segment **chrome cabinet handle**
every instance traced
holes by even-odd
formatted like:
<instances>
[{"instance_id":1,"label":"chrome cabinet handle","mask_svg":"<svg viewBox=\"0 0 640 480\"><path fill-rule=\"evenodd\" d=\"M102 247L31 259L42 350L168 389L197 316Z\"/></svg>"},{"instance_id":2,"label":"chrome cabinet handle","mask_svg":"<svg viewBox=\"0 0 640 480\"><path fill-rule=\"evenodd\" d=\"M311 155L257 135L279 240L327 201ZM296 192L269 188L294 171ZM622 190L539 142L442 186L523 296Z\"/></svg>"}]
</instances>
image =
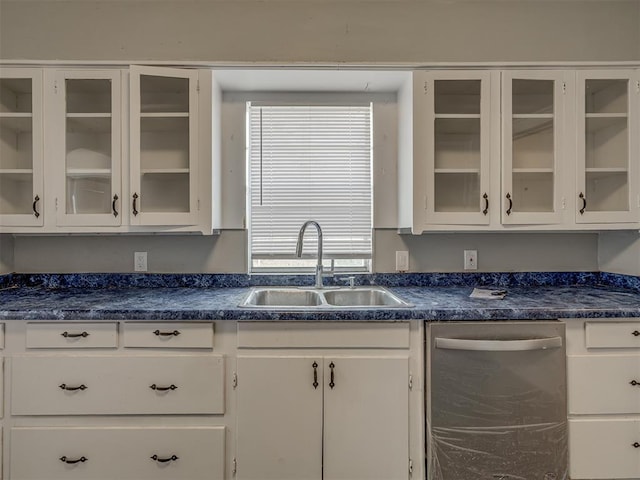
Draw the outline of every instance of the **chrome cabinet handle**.
<instances>
[{"instance_id":1,"label":"chrome cabinet handle","mask_svg":"<svg viewBox=\"0 0 640 480\"><path fill-rule=\"evenodd\" d=\"M512 210L513 205L512 198L509 192L506 194L506 198L509 202L509 206L505 213L508 215L510 215Z\"/></svg>"},{"instance_id":2,"label":"chrome cabinet handle","mask_svg":"<svg viewBox=\"0 0 640 480\"><path fill-rule=\"evenodd\" d=\"M82 384L78 386L74 387L69 386L63 383L64 384L59 385L59 388L66 391L75 391L79 390L83 391L87 389L88 388L86 385Z\"/></svg>"},{"instance_id":3,"label":"chrome cabinet handle","mask_svg":"<svg viewBox=\"0 0 640 480\"><path fill-rule=\"evenodd\" d=\"M176 330L169 332L164 332L159 330L155 330L153 333L157 336L176 336L180 335L180 331Z\"/></svg>"},{"instance_id":4,"label":"chrome cabinet handle","mask_svg":"<svg viewBox=\"0 0 640 480\"><path fill-rule=\"evenodd\" d=\"M158 386L155 384L151 384L149 388L156 391L167 391L171 390L172 391L177 389L178 388L176 385L172 384L166 387Z\"/></svg>"},{"instance_id":5,"label":"chrome cabinet handle","mask_svg":"<svg viewBox=\"0 0 640 480\"><path fill-rule=\"evenodd\" d=\"M81 457L74 460L70 459L66 456L62 456L59 460L67 464L76 464L81 462L82 463L86 462L89 459L81 455Z\"/></svg>"},{"instance_id":6,"label":"chrome cabinet handle","mask_svg":"<svg viewBox=\"0 0 640 480\"><path fill-rule=\"evenodd\" d=\"M483 215L487 215L489 206L489 202L487 193L484 193L482 198L484 199L485 203L485 207L482 211Z\"/></svg>"},{"instance_id":7,"label":"chrome cabinet handle","mask_svg":"<svg viewBox=\"0 0 640 480\"><path fill-rule=\"evenodd\" d=\"M329 385L331 389L333 389L335 385L334 378L334 371L335 365L332 361L329 366L330 368L330 381Z\"/></svg>"},{"instance_id":8,"label":"chrome cabinet handle","mask_svg":"<svg viewBox=\"0 0 640 480\"><path fill-rule=\"evenodd\" d=\"M112 206L112 210L114 217L117 217L119 214L117 210L116 209L116 203L119 198L117 194L116 193L113 197Z\"/></svg>"},{"instance_id":9,"label":"chrome cabinet handle","mask_svg":"<svg viewBox=\"0 0 640 480\"><path fill-rule=\"evenodd\" d=\"M40 198L37 194L34 198L33 204L32 207L34 214L34 215L37 219L40 215L40 214L37 209L37 204L40 200Z\"/></svg>"},{"instance_id":10,"label":"chrome cabinet handle","mask_svg":"<svg viewBox=\"0 0 640 480\"><path fill-rule=\"evenodd\" d=\"M314 380L312 384L315 390L319 385L318 380L318 376L317 369L318 365L317 362L314 361L314 362L312 365L314 371L313 374L313 378Z\"/></svg>"},{"instance_id":11,"label":"chrome cabinet handle","mask_svg":"<svg viewBox=\"0 0 640 480\"><path fill-rule=\"evenodd\" d=\"M137 216L139 212L138 213L137 206L137 200L139 197L137 193L134 193L132 197L133 197L133 201L132 212L134 216Z\"/></svg>"},{"instance_id":12,"label":"chrome cabinet handle","mask_svg":"<svg viewBox=\"0 0 640 480\"><path fill-rule=\"evenodd\" d=\"M535 338L533 339L513 340L481 340L450 338L436 337L435 342L435 347L441 349L476 351L492 351L497 352L543 350L562 347L562 337Z\"/></svg>"},{"instance_id":13,"label":"chrome cabinet handle","mask_svg":"<svg viewBox=\"0 0 640 480\"><path fill-rule=\"evenodd\" d=\"M180 458L179 457L175 455L171 455L170 457L162 458L154 454L154 455L150 457L153 461L164 463L178 460Z\"/></svg>"},{"instance_id":14,"label":"chrome cabinet handle","mask_svg":"<svg viewBox=\"0 0 640 480\"><path fill-rule=\"evenodd\" d=\"M60 334L62 336L66 338L76 338L81 337L85 338L89 336L90 335L88 332L84 331L80 333L69 333L66 331Z\"/></svg>"}]
</instances>

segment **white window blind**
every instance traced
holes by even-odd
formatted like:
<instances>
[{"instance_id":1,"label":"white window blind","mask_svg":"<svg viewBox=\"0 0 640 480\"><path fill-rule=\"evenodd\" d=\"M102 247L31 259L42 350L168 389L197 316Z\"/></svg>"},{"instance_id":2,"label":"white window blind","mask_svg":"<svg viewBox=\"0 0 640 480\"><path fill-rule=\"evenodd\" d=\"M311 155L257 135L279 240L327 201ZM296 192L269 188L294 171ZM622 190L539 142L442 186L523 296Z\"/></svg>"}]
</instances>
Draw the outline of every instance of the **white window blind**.
<instances>
[{"instance_id":1,"label":"white window blind","mask_svg":"<svg viewBox=\"0 0 640 480\"><path fill-rule=\"evenodd\" d=\"M249 104L250 220L250 250L252 259L294 258L297 235L302 224L308 220L315 220L322 226L324 258L369 259L372 251L371 105L347 106L269 106ZM315 256L317 248L315 228L310 228L305 235L304 256Z\"/></svg>"}]
</instances>

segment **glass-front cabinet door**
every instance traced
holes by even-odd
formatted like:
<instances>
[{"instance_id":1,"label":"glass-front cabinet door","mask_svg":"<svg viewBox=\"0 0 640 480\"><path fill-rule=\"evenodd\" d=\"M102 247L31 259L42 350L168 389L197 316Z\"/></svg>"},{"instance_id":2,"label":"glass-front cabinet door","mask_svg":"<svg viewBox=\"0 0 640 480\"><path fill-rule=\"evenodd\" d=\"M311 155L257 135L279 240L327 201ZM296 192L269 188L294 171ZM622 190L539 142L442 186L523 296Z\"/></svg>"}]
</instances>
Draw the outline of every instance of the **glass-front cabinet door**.
<instances>
[{"instance_id":1,"label":"glass-front cabinet door","mask_svg":"<svg viewBox=\"0 0 640 480\"><path fill-rule=\"evenodd\" d=\"M420 99L425 104L417 108L426 108L425 119L425 130L426 143L422 145L426 153L426 224L472 225L489 225L490 167L490 118L491 72L422 72L424 92Z\"/></svg>"},{"instance_id":2,"label":"glass-front cabinet door","mask_svg":"<svg viewBox=\"0 0 640 480\"><path fill-rule=\"evenodd\" d=\"M197 225L197 155L198 151L197 120L198 72L193 70L134 66L130 68L131 196L129 201L131 212L130 220L132 225Z\"/></svg>"},{"instance_id":3,"label":"glass-front cabinet door","mask_svg":"<svg viewBox=\"0 0 640 480\"><path fill-rule=\"evenodd\" d=\"M43 226L43 180L42 71L38 69L26 69L1 68L0 73L0 227L31 226Z\"/></svg>"},{"instance_id":4,"label":"glass-front cabinet door","mask_svg":"<svg viewBox=\"0 0 640 480\"><path fill-rule=\"evenodd\" d=\"M65 226L117 226L122 223L121 156L121 72L117 70L97 71L57 71L55 82L56 123L50 127L59 129L55 140L58 146L58 158L64 163L59 166L59 194L57 198L57 224Z\"/></svg>"},{"instance_id":5,"label":"glass-front cabinet door","mask_svg":"<svg viewBox=\"0 0 640 480\"><path fill-rule=\"evenodd\" d=\"M638 142L640 127L638 120L639 87L636 73L632 70L613 70L593 71L577 71L577 203L576 222L591 223L634 222L638 220L638 184L640 180Z\"/></svg>"},{"instance_id":6,"label":"glass-front cabinet door","mask_svg":"<svg viewBox=\"0 0 640 480\"><path fill-rule=\"evenodd\" d=\"M502 212L501 219L503 224L556 224L562 221L561 213L563 202L561 194L562 180L562 163L569 157L564 153L563 136L565 117L565 99L567 84L562 71L505 71L502 75L502 107L503 163Z\"/></svg>"}]
</instances>

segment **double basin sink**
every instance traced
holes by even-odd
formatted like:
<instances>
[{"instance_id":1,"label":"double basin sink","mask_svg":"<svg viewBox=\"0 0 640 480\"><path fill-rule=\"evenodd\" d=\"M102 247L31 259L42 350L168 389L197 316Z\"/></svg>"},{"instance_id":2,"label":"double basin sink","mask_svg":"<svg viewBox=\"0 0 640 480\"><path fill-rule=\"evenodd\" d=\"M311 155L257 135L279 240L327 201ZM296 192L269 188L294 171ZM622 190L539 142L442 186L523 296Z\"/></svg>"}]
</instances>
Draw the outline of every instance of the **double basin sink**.
<instances>
[{"instance_id":1,"label":"double basin sink","mask_svg":"<svg viewBox=\"0 0 640 480\"><path fill-rule=\"evenodd\" d=\"M328 287L320 289L299 287L254 287L240 306L244 308L277 309L310 309L319 308L323 309L362 308L407 308L412 306L383 287L377 286L365 286L361 287Z\"/></svg>"}]
</instances>

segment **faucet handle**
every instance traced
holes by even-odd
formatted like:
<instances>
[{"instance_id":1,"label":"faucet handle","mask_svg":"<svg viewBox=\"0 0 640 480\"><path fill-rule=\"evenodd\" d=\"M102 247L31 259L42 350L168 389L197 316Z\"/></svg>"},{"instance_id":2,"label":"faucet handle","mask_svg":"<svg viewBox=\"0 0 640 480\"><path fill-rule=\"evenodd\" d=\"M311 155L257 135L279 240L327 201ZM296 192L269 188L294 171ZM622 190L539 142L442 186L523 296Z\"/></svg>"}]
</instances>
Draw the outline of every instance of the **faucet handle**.
<instances>
[{"instance_id":1,"label":"faucet handle","mask_svg":"<svg viewBox=\"0 0 640 480\"><path fill-rule=\"evenodd\" d=\"M355 288L355 276L349 276L342 279L343 280L348 282L349 288Z\"/></svg>"}]
</instances>

